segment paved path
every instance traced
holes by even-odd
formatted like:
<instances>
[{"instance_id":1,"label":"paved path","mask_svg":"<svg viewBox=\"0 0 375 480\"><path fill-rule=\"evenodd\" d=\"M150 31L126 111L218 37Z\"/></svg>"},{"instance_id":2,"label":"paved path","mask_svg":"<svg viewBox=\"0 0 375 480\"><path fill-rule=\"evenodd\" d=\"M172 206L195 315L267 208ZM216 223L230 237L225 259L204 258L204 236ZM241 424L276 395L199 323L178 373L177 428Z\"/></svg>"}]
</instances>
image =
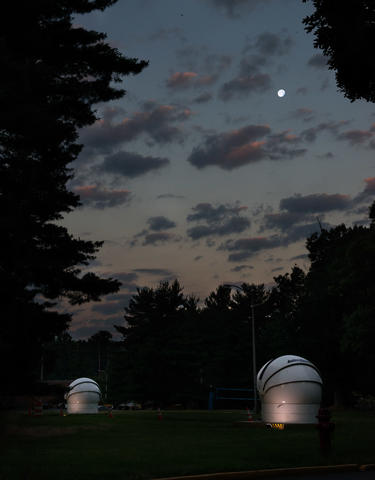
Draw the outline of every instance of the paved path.
<instances>
[{"instance_id":1,"label":"paved path","mask_svg":"<svg viewBox=\"0 0 375 480\"><path fill-rule=\"evenodd\" d=\"M341 472L316 474L296 475L279 476L269 477L275 480L275 479L290 480L351 480L375 480L375 471L356 472L354 471L352 472Z\"/></svg>"}]
</instances>

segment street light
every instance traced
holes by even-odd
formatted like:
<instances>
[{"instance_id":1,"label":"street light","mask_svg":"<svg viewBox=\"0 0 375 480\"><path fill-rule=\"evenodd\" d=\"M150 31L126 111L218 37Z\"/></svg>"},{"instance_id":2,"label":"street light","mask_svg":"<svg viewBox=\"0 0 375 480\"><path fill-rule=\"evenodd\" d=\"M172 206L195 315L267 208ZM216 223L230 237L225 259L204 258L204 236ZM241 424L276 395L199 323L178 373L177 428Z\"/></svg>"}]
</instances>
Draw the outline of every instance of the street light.
<instances>
[{"instance_id":1,"label":"street light","mask_svg":"<svg viewBox=\"0 0 375 480\"><path fill-rule=\"evenodd\" d=\"M257 382L256 359L255 331L255 321L254 308L264 304L267 300L267 298L264 302L257 304L251 303L250 308L251 306L251 320L252 342L252 360L253 368L252 366L253 380L254 406L254 411L256 414L257 408L257 387L256 389ZM238 285L234 284L225 284L222 286L229 288L235 288L242 291L246 294L244 288Z\"/></svg>"}]
</instances>

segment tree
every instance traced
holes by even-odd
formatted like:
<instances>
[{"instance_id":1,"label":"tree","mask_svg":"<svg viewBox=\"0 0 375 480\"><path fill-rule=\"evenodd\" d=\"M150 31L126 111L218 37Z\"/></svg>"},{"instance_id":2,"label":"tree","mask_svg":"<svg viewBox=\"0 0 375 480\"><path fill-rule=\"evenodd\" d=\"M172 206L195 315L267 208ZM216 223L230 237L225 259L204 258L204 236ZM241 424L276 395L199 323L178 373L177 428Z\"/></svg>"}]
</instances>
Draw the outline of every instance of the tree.
<instances>
[{"instance_id":1,"label":"tree","mask_svg":"<svg viewBox=\"0 0 375 480\"><path fill-rule=\"evenodd\" d=\"M206 385L212 385L216 387L231 387L236 380L233 377L233 372L237 375L243 373L243 368L236 370L233 364L236 363L237 352L239 347L237 341L240 337L238 334L238 326L235 315L231 309L232 302L231 297L231 291L229 287L220 285L215 291L211 292L205 300L203 309L201 313L200 332L204 347L204 353L201 366Z\"/></svg>"},{"instance_id":2,"label":"tree","mask_svg":"<svg viewBox=\"0 0 375 480\"><path fill-rule=\"evenodd\" d=\"M173 283L163 282L155 289L146 287L137 290L137 294L133 296L125 312L126 326L114 326L124 336L125 355L122 356L123 365L122 372L122 383L127 385L127 393L136 399L143 401L151 400L159 404L182 402L189 405L199 390L200 373L199 364L199 353L200 343L198 329L198 320L197 299L185 296L179 283L176 279ZM117 377L121 371L117 368Z\"/></svg>"},{"instance_id":3,"label":"tree","mask_svg":"<svg viewBox=\"0 0 375 480\"><path fill-rule=\"evenodd\" d=\"M85 241L75 238L56 222L79 205L79 196L67 190L67 182L74 176L68 165L77 158L82 146L77 143L78 129L91 124L96 120L94 104L120 98L125 94L125 90L115 88L114 83L120 82L123 76L141 72L148 62L126 57L105 42L106 35L73 25L74 15L105 9L117 0L38 0L31 2L20 0L15 2L8 2L3 6L0 21L0 55L3 74L0 79L0 209L2 221L0 225L0 282L5 286L0 293L2 307L1 338L4 358L13 352L15 370L7 369L9 384L15 375L24 377L24 372L31 374L40 355L42 344L67 328L71 315L48 311L56 305L55 301L65 296L72 305L90 301L99 301L101 296L118 290L121 283L113 279L102 279L92 272L81 274L80 265L87 266L104 242ZM21 361L21 353L25 348L29 353L29 361L26 365Z\"/></svg>"},{"instance_id":4,"label":"tree","mask_svg":"<svg viewBox=\"0 0 375 480\"><path fill-rule=\"evenodd\" d=\"M280 275L274 278L275 285L271 289L266 307L267 307L267 314L260 326L259 339L259 345L261 350L264 364L269 359L288 354L298 354L303 355L304 353L301 349L302 345L299 339L299 333L301 326L301 320L299 312L300 305L305 293L305 273L299 267L294 266L290 274Z\"/></svg>"},{"instance_id":5,"label":"tree","mask_svg":"<svg viewBox=\"0 0 375 480\"><path fill-rule=\"evenodd\" d=\"M371 336L374 332L375 290L374 272L375 268L375 230L373 224L369 227L357 226L349 228L343 225L313 234L307 241L311 266L306 278L306 291L300 306L301 326L299 339L310 360L316 363L323 373L327 385L331 387L342 400L348 400L352 391L359 388L363 393L374 393L375 383L367 365L372 365L374 360ZM370 208L371 213L374 209L374 203Z\"/></svg>"},{"instance_id":6,"label":"tree","mask_svg":"<svg viewBox=\"0 0 375 480\"><path fill-rule=\"evenodd\" d=\"M241 286L242 290L233 290L233 295L230 287L221 285L215 291L211 293L205 301L205 307L202 312L203 319L201 323L202 333L207 353L207 357L204 367L208 383L220 387L241 387L248 388L253 386L252 373L253 364L252 357L252 348L251 305L257 305L255 312L256 319L255 326L256 345L258 345L259 337L261 331L265 313L264 301L268 298L263 284L258 285L243 283ZM263 349L259 350L263 353Z\"/></svg>"},{"instance_id":7,"label":"tree","mask_svg":"<svg viewBox=\"0 0 375 480\"><path fill-rule=\"evenodd\" d=\"M88 344L92 344L97 352L97 356L98 360L97 363L97 367L98 375L100 376L108 369L108 365L109 361L108 359L109 347L112 339L112 335L109 331L101 330L91 336L88 340Z\"/></svg>"},{"instance_id":8,"label":"tree","mask_svg":"<svg viewBox=\"0 0 375 480\"><path fill-rule=\"evenodd\" d=\"M308 33L313 32L315 36L314 47L322 49L330 69L336 71L336 82L339 89L352 102L359 99L364 99L371 102L375 102L375 67L371 52L371 48L375 40L375 5L373 0L350 0L346 1L336 0L312 0L315 10L313 14L304 18L305 29ZM303 0L304 4L309 0Z\"/></svg>"},{"instance_id":9,"label":"tree","mask_svg":"<svg viewBox=\"0 0 375 480\"><path fill-rule=\"evenodd\" d=\"M89 336L88 342L94 343L94 344L103 346L104 345L109 344L109 343L112 339L112 335L109 331L105 330L100 330L94 334L90 337Z\"/></svg>"}]
</instances>

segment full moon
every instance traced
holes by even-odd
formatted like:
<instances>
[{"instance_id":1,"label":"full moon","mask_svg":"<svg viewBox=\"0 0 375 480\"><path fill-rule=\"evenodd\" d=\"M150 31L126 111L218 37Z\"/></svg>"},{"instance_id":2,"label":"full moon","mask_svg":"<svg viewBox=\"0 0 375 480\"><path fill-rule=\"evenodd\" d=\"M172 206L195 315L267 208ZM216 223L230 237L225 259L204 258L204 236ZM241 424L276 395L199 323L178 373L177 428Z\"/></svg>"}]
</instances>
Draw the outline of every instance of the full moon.
<instances>
[{"instance_id":1,"label":"full moon","mask_svg":"<svg viewBox=\"0 0 375 480\"><path fill-rule=\"evenodd\" d=\"M279 97L283 97L285 94L286 93L284 89L279 89L277 93Z\"/></svg>"}]
</instances>

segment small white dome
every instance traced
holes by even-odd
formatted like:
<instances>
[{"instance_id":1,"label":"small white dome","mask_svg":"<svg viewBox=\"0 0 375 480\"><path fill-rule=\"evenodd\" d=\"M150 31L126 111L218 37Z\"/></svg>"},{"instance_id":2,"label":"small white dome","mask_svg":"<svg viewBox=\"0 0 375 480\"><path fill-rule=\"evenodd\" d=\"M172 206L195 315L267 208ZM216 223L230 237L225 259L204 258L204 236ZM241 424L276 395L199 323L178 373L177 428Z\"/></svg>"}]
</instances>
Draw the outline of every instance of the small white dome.
<instances>
[{"instance_id":1,"label":"small white dome","mask_svg":"<svg viewBox=\"0 0 375 480\"><path fill-rule=\"evenodd\" d=\"M260 370L257 377L257 386L260 396L262 404L262 417L265 422L270 423L317 423L316 416L321 403L322 380L318 369L309 361L301 357L292 355L285 355L267 362Z\"/></svg>"},{"instance_id":2,"label":"small white dome","mask_svg":"<svg viewBox=\"0 0 375 480\"><path fill-rule=\"evenodd\" d=\"M95 381L89 378L83 377L73 381L68 388L69 389L66 395L68 413L98 413L98 405L101 394L99 386Z\"/></svg>"}]
</instances>

